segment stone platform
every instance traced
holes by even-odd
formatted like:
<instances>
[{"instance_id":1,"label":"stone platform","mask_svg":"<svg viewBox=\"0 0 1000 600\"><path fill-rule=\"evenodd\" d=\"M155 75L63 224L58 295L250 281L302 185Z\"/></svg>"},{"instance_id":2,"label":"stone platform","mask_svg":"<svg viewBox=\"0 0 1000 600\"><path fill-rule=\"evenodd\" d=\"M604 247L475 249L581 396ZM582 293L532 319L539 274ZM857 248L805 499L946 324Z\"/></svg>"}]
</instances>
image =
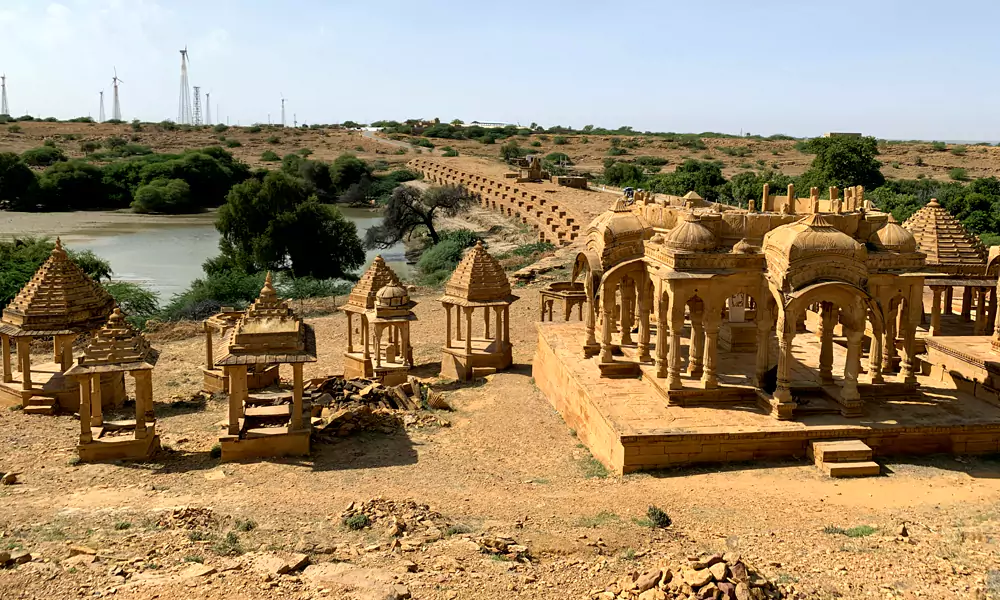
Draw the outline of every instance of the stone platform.
<instances>
[{"instance_id":1,"label":"stone platform","mask_svg":"<svg viewBox=\"0 0 1000 600\"><path fill-rule=\"evenodd\" d=\"M538 346L532 367L535 383L600 462L618 473L623 473L699 463L739 462L780 459L805 459L811 441L847 439L860 440L872 448L874 456L931 454L935 453L978 454L1000 452L1000 406L956 388L953 383L926 376L918 377L919 388L914 392L867 397L862 418L841 417L829 395L838 393L839 387L816 385L814 370L803 364L792 367L793 386L818 391L791 421L777 421L750 400L704 406L670 406L654 387L646 368L638 379L601 379L596 358L583 359L584 325L579 323L538 323ZM724 385L749 385L745 364L754 365L745 354L719 353L719 380ZM795 337L795 360L808 363L814 352L815 335L803 334ZM685 377L685 390L696 391L698 381ZM842 370L843 358L837 350L833 368Z\"/></svg>"},{"instance_id":2,"label":"stone platform","mask_svg":"<svg viewBox=\"0 0 1000 600\"><path fill-rule=\"evenodd\" d=\"M79 386L75 381L64 376L60 364L53 362L32 364L31 375L32 390L28 391L22 390L22 374L14 370L11 382L0 382L0 406L26 406L29 398L34 397L53 398L59 411L73 413L79 411ZM102 407L113 408L123 404L126 397L124 378L121 373L108 373L101 376Z\"/></svg>"}]
</instances>

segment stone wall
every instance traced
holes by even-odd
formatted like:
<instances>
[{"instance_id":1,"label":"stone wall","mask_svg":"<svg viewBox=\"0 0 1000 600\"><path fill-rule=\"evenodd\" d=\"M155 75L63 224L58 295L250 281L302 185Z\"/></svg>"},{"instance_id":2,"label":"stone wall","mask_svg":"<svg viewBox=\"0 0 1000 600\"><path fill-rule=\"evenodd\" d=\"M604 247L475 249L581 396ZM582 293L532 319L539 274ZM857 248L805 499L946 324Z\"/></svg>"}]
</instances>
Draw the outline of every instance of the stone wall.
<instances>
[{"instance_id":1,"label":"stone wall","mask_svg":"<svg viewBox=\"0 0 1000 600\"><path fill-rule=\"evenodd\" d=\"M422 173L426 181L440 185L460 185L478 200L482 207L498 211L534 228L539 234L539 240L559 245L567 244L579 237L580 226L557 201L555 197L546 197L545 193L538 193L524 186L516 185L509 180L500 180L460 170L434 160L418 158L410 161L407 167Z\"/></svg>"}]
</instances>

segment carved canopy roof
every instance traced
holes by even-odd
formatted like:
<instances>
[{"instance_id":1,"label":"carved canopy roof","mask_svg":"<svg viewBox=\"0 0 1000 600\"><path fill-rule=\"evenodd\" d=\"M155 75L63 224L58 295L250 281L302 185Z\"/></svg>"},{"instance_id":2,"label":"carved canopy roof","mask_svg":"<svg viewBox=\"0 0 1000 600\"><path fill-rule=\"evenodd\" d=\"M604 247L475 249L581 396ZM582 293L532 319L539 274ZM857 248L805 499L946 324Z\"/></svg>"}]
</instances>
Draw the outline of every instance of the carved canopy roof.
<instances>
[{"instance_id":1,"label":"carved canopy roof","mask_svg":"<svg viewBox=\"0 0 1000 600\"><path fill-rule=\"evenodd\" d=\"M248 309L232 330L226 355L216 361L216 365L227 366L257 364L301 363L316 361L315 337L311 327L305 324L286 303L279 299L273 287L270 272L258 298Z\"/></svg>"},{"instance_id":2,"label":"carved canopy roof","mask_svg":"<svg viewBox=\"0 0 1000 600\"><path fill-rule=\"evenodd\" d=\"M58 238L50 256L4 310L0 330L9 335L57 335L90 331L100 327L111 313L115 305L113 298L70 259Z\"/></svg>"}]
</instances>

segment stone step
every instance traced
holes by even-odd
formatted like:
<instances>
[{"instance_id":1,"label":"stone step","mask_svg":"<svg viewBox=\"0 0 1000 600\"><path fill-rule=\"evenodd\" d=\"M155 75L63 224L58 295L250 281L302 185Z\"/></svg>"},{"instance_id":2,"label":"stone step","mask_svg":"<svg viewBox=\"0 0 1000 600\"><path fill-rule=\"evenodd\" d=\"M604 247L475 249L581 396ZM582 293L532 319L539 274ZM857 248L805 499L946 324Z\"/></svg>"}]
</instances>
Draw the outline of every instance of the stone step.
<instances>
[{"instance_id":1,"label":"stone step","mask_svg":"<svg viewBox=\"0 0 1000 600\"><path fill-rule=\"evenodd\" d=\"M831 477L835 478L856 477L875 476L880 475L881 469L878 463L871 461L859 461L855 462L846 462L822 463L820 468Z\"/></svg>"},{"instance_id":2,"label":"stone step","mask_svg":"<svg viewBox=\"0 0 1000 600\"><path fill-rule=\"evenodd\" d=\"M50 416L55 414L55 408L51 406L29 405L31 406L25 406L23 410L24 414L39 415L43 415Z\"/></svg>"},{"instance_id":3,"label":"stone step","mask_svg":"<svg viewBox=\"0 0 1000 600\"><path fill-rule=\"evenodd\" d=\"M285 402L292 402L292 391L279 391L277 392L258 392L249 394L245 402L246 406L269 406Z\"/></svg>"},{"instance_id":4,"label":"stone step","mask_svg":"<svg viewBox=\"0 0 1000 600\"><path fill-rule=\"evenodd\" d=\"M496 374L496 368L490 367L474 367L472 370L472 374L473 378L481 378L486 376Z\"/></svg>"},{"instance_id":5,"label":"stone step","mask_svg":"<svg viewBox=\"0 0 1000 600\"><path fill-rule=\"evenodd\" d=\"M25 401L25 406L55 406L58 402L56 398L51 396L37 395L33 395Z\"/></svg>"},{"instance_id":6,"label":"stone step","mask_svg":"<svg viewBox=\"0 0 1000 600\"><path fill-rule=\"evenodd\" d=\"M873 454L872 449L860 440L834 440L830 441L814 441L810 443L809 453L817 465L824 463L836 463L866 461L871 461Z\"/></svg>"}]
</instances>

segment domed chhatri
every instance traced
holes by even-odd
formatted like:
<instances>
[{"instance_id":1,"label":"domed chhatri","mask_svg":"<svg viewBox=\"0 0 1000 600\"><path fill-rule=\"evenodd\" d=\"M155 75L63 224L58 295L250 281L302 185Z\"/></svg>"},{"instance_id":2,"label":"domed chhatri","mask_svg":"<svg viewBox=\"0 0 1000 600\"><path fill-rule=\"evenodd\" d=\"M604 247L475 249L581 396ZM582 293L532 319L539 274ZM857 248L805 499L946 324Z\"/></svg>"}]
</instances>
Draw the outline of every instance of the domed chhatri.
<instances>
[{"instance_id":1,"label":"domed chhatri","mask_svg":"<svg viewBox=\"0 0 1000 600\"><path fill-rule=\"evenodd\" d=\"M911 253L917 251L917 243L915 237L911 232L904 228L890 215L886 224L880 228L870 237L869 242L873 243L878 248L893 252L902 253Z\"/></svg>"},{"instance_id":2,"label":"domed chhatri","mask_svg":"<svg viewBox=\"0 0 1000 600\"><path fill-rule=\"evenodd\" d=\"M512 347L509 336L509 306L519 298L512 295L508 278L502 266L486 250L481 241L468 250L445 287L445 295L440 299L446 311L446 343L444 347L441 372L443 376L461 380L470 380L476 376L488 374L509 367L512 363ZM473 315L480 308L483 314L483 327L481 337L473 333ZM452 308L455 308L455 337L452 336ZM493 315L494 326L491 334L491 311ZM465 320L465 335L463 339L462 324Z\"/></svg>"},{"instance_id":3,"label":"domed chhatri","mask_svg":"<svg viewBox=\"0 0 1000 600\"><path fill-rule=\"evenodd\" d=\"M417 304L410 299L407 289L401 285L397 276L381 257L377 256L371 265L352 290L347 303L341 307L348 319L348 346L345 355L344 376L349 377L376 378L387 386L405 382L409 370L413 365L413 358L409 323L417 319L411 310ZM360 335L361 350L355 346L355 335Z\"/></svg>"},{"instance_id":4,"label":"domed chhatri","mask_svg":"<svg viewBox=\"0 0 1000 600\"><path fill-rule=\"evenodd\" d=\"M692 212L688 212L678 224L664 236L664 245L675 250L691 252L701 252L714 249L718 244L718 240L715 234L701 222L700 218Z\"/></svg>"}]
</instances>

